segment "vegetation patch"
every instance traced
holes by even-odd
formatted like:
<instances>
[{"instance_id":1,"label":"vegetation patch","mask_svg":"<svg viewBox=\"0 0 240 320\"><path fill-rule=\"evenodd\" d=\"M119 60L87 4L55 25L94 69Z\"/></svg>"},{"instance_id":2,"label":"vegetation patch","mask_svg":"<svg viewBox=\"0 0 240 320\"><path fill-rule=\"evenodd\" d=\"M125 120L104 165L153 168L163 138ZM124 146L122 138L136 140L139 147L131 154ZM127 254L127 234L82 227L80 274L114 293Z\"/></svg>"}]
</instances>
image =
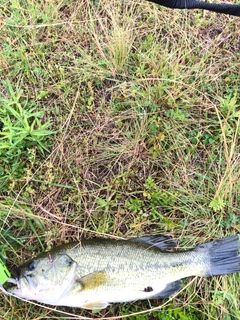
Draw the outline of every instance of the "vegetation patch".
<instances>
[{"instance_id":1,"label":"vegetation patch","mask_svg":"<svg viewBox=\"0 0 240 320\"><path fill-rule=\"evenodd\" d=\"M239 208L240 106L240 48L239 19L210 12L171 10L143 1L82 1L21 1L2 1L0 8L1 15L0 54L0 229L0 244L2 256L10 270L35 254L60 244L85 237L101 236L105 237L128 238L150 234L171 233L183 249L191 248L200 243L240 232ZM0 316L6 319L58 319L83 318L170 319L239 319L239 274L207 279L189 279L184 282L184 290L173 298L113 305L95 314L80 309L39 307L2 294Z\"/></svg>"}]
</instances>

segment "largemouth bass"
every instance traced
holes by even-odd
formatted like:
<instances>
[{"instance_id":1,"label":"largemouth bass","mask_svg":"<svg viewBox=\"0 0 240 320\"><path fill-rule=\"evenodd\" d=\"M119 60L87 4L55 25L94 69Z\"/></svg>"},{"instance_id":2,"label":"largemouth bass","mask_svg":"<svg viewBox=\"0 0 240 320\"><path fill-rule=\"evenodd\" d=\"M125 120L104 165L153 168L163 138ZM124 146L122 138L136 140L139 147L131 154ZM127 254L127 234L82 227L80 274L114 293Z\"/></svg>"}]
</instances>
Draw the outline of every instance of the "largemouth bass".
<instances>
[{"instance_id":1,"label":"largemouth bass","mask_svg":"<svg viewBox=\"0 0 240 320\"><path fill-rule=\"evenodd\" d=\"M92 310L106 308L110 303L123 302L144 299L165 298L171 296L181 288L181 279L192 276L207 277L232 273L240 271L240 257L238 253L240 249L240 243L238 235L228 237L199 245L190 251L181 252L176 250L177 243L170 237L160 235L128 240L93 239L83 240L79 243L66 244L46 253L40 255L18 268L16 274L16 279L11 279L15 284L5 290L16 296L56 306L62 306L79 307Z\"/></svg>"}]
</instances>

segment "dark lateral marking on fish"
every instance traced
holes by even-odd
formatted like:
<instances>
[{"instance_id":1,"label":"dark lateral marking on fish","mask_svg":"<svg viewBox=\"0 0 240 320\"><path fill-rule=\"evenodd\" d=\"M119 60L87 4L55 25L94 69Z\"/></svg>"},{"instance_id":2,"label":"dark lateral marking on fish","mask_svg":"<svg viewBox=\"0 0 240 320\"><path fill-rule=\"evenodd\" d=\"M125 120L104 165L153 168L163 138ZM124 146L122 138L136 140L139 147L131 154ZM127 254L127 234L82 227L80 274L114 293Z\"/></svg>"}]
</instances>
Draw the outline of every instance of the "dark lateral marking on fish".
<instances>
[{"instance_id":1,"label":"dark lateral marking on fish","mask_svg":"<svg viewBox=\"0 0 240 320\"><path fill-rule=\"evenodd\" d=\"M171 268L172 266L172 268L177 267L184 267L185 265L185 263L177 262L179 263L172 264ZM190 263L191 262L189 258L187 261L187 263Z\"/></svg>"},{"instance_id":2,"label":"dark lateral marking on fish","mask_svg":"<svg viewBox=\"0 0 240 320\"><path fill-rule=\"evenodd\" d=\"M145 290L142 291L146 292L150 292L153 291L153 288L150 286L149 286L143 289Z\"/></svg>"}]
</instances>

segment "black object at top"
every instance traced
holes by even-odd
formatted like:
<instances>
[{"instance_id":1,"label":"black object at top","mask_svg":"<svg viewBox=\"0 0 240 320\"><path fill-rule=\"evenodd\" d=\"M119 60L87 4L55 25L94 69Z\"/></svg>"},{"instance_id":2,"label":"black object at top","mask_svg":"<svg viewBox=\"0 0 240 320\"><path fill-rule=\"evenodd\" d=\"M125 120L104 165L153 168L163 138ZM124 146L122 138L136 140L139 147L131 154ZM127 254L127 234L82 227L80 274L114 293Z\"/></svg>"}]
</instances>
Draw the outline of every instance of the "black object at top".
<instances>
[{"instance_id":1,"label":"black object at top","mask_svg":"<svg viewBox=\"0 0 240 320\"><path fill-rule=\"evenodd\" d=\"M188 9L204 9L216 12L221 13L237 16L240 16L240 5L229 4L221 3L213 3L203 2L195 0L147 0L149 1L169 8Z\"/></svg>"},{"instance_id":2,"label":"black object at top","mask_svg":"<svg viewBox=\"0 0 240 320\"><path fill-rule=\"evenodd\" d=\"M2 131L3 127L4 126L2 121L0 119L0 133Z\"/></svg>"}]
</instances>

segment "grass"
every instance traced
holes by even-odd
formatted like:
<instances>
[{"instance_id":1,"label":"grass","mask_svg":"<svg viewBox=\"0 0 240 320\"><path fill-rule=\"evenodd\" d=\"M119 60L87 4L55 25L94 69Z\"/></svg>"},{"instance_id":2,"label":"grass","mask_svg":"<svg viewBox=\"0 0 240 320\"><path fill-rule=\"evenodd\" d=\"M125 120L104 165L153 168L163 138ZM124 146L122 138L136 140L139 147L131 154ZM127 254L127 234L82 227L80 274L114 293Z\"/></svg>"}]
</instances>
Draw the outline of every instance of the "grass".
<instances>
[{"instance_id":1,"label":"grass","mask_svg":"<svg viewBox=\"0 0 240 320\"><path fill-rule=\"evenodd\" d=\"M240 232L239 215L239 143L240 107L239 19L207 12L168 10L143 1L46 1L2 1L0 6L1 18L0 84L1 98L0 119L4 125L0 138L0 186L0 202L1 252L10 270L32 255L65 242L95 235L126 238L148 234L171 233L183 248L193 247L198 243ZM162 301L147 301L114 305L96 314L78 309L38 307L29 302L24 302L2 295L0 317L7 319L55 319L117 317L131 319L239 319L239 274L209 279L184 280L186 287L176 297Z\"/></svg>"}]
</instances>

